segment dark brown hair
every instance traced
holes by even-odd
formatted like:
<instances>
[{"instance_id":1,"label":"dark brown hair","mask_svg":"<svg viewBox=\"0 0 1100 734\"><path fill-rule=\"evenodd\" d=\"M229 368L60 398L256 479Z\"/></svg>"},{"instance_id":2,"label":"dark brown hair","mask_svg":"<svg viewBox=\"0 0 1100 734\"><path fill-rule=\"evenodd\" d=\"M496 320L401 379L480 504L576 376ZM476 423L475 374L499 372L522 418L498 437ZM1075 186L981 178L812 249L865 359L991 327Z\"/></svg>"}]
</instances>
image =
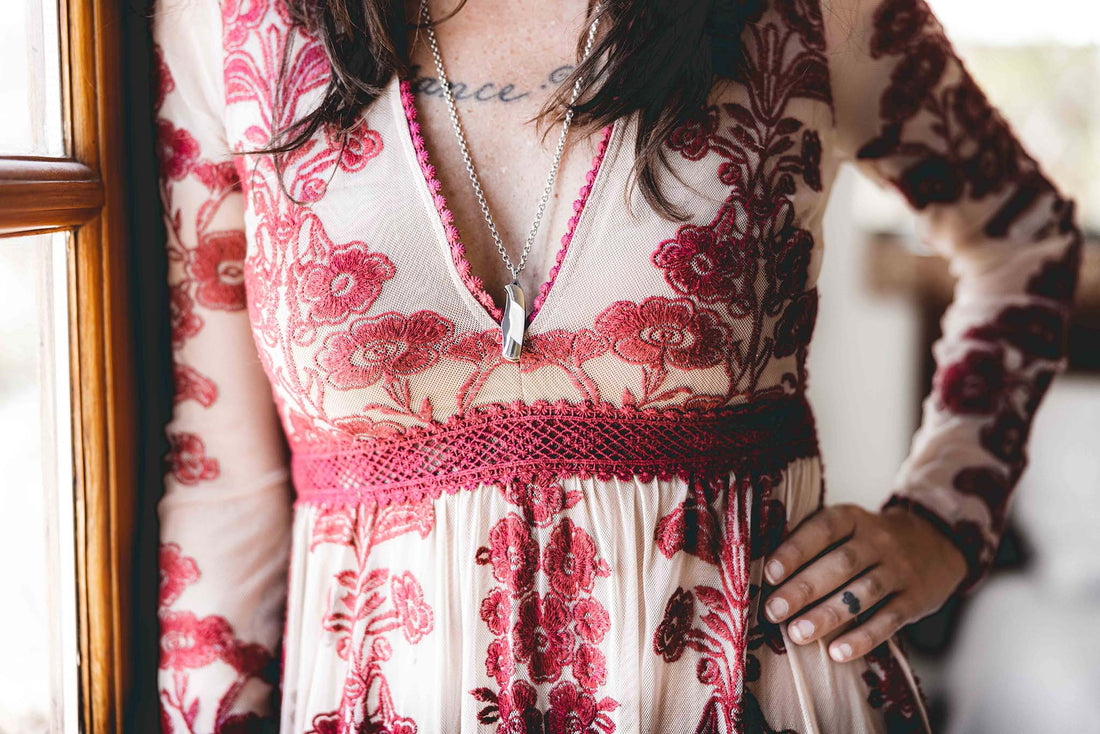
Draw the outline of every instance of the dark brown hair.
<instances>
[{"instance_id":1,"label":"dark brown hair","mask_svg":"<svg viewBox=\"0 0 1100 734\"><path fill-rule=\"evenodd\" d=\"M668 166L663 143L677 125L699 116L716 77L735 78L742 62L740 36L746 20L759 12L760 0L602 0L598 10L601 31L588 59L574 68L536 116L541 125L562 119L576 79L592 80L582 86L573 117L577 127L591 131L638 112L633 179L641 182L645 201L672 220L684 218L659 188L656 166ZM404 75L410 71L405 31L410 27L404 0L276 0L284 4L293 23L321 41L332 71L321 102L312 112L273 134L269 146L250 152L275 154L276 159L302 145L324 126L345 137L363 112L380 94L395 72ZM281 65L277 97L282 91L289 41ZM577 57L581 57L585 36L578 38ZM460 0L458 7L438 24L461 10L466 0Z\"/></svg>"}]
</instances>

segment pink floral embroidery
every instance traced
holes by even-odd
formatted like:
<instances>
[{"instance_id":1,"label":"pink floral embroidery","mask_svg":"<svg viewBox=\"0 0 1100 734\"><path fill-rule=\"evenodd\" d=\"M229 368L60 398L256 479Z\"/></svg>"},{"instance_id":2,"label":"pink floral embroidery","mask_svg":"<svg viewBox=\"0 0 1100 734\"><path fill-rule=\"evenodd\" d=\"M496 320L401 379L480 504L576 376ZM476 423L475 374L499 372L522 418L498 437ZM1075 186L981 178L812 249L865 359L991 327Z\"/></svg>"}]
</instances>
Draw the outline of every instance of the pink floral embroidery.
<instances>
[{"instance_id":1,"label":"pink floral embroidery","mask_svg":"<svg viewBox=\"0 0 1100 734\"><path fill-rule=\"evenodd\" d=\"M408 571L400 576L394 576L391 581L394 603L403 626L404 635L410 644L415 644L433 629L433 613L429 605L425 603L422 589L418 581Z\"/></svg>"},{"instance_id":2,"label":"pink floral embroidery","mask_svg":"<svg viewBox=\"0 0 1100 734\"><path fill-rule=\"evenodd\" d=\"M158 605L162 610L171 606L180 596L185 588L200 579L197 565L193 559L183 555L178 544L172 543L161 544L159 551L159 561L160 591Z\"/></svg>"},{"instance_id":3,"label":"pink floral embroidery","mask_svg":"<svg viewBox=\"0 0 1100 734\"><path fill-rule=\"evenodd\" d=\"M369 309L381 292L383 282L393 277L395 273L394 265L385 255L367 252L366 244L359 242L351 242L332 252L326 260L312 266L305 274L301 282L302 297L310 303L309 315L314 320L327 323L342 323L350 314L363 312Z\"/></svg>"},{"instance_id":4,"label":"pink floral embroidery","mask_svg":"<svg viewBox=\"0 0 1100 734\"><path fill-rule=\"evenodd\" d=\"M557 513L575 506L580 499L580 493L575 490L566 490L560 481L556 481L554 475L548 472L525 481L517 480L500 486L503 495L508 502L522 508L525 521L539 527L547 527Z\"/></svg>"},{"instance_id":5,"label":"pink floral embroidery","mask_svg":"<svg viewBox=\"0 0 1100 734\"><path fill-rule=\"evenodd\" d=\"M553 588L565 598L574 598L580 591L591 592L596 576L605 577L611 574L606 562L597 560L595 543L586 531L573 525L571 519L565 518L551 532L549 544L544 553L543 565Z\"/></svg>"},{"instance_id":6,"label":"pink floral embroidery","mask_svg":"<svg viewBox=\"0 0 1100 734\"><path fill-rule=\"evenodd\" d=\"M595 330L608 338L615 353L627 362L655 367L669 365L682 369L694 369L714 366L722 361L727 336L725 328L715 313L704 309L697 309L690 299L671 300L663 297L652 296L639 303L619 301L606 308L596 319Z\"/></svg>"},{"instance_id":7,"label":"pink floral embroidery","mask_svg":"<svg viewBox=\"0 0 1100 734\"><path fill-rule=\"evenodd\" d=\"M172 180L181 180L186 176L194 162L199 158L200 152L199 142L185 129L176 127L169 121L165 119L157 119L157 128L158 155L163 175Z\"/></svg>"},{"instance_id":8,"label":"pink floral embroidery","mask_svg":"<svg viewBox=\"0 0 1100 734\"><path fill-rule=\"evenodd\" d=\"M244 260L246 253L246 239L243 231L239 229L205 233L201 238L199 244L192 254L190 270L197 283L195 298L201 304L209 308L229 311L242 310L246 305L244 283Z\"/></svg>"},{"instance_id":9,"label":"pink floral embroidery","mask_svg":"<svg viewBox=\"0 0 1100 734\"><path fill-rule=\"evenodd\" d=\"M610 617L608 612L599 602L592 598L581 598L575 604L573 610L575 629L582 639L595 644L601 643L610 627Z\"/></svg>"},{"instance_id":10,"label":"pink floral embroidery","mask_svg":"<svg viewBox=\"0 0 1100 734\"><path fill-rule=\"evenodd\" d=\"M591 694L579 688L571 681L563 681L551 689L549 696L550 707L546 717L546 734L597 734L613 732L616 728L608 713L618 708L619 703L613 699L606 697L597 702Z\"/></svg>"},{"instance_id":11,"label":"pink floral embroidery","mask_svg":"<svg viewBox=\"0 0 1100 734\"><path fill-rule=\"evenodd\" d=\"M480 606L480 616L494 635L502 635L507 632L513 607L512 598L507 590L498 587L491 590L489 594L482 602Z\"/></svg>"},{"instance_id":12,"label":"pink floral embroidery","mask_svg":"<svg viewBox=\"0 0 1100 734\"><path fill-rule=\"evenodd\" d=\"M483 564L488 563L492 565L494 577L514 593L521 594L530 589L539 568L539 549L528 525L518 516L512 513L496 523L490 531L488 548L479 549L477 562Z\"/></svg>"},{"instance_id":13,"label":"pink floral embroidery","mask_svg":"<svg viewBox=\"0 0 1100 734\"><path fill-rule=\"evenodd\" d=\"M178 403L188 400L194 400L204 407L211 407L217 399L217 387L214 382L187 365L178 362L173 365L174 383L174 402Z\"/></svg>"},{"instance_id":14,"label":"pink floral embroidery","mask_svg":"<svg viewBox=\"0 0 1100 734\"><path fill-rule=\"evenodd\" d=\"M674 239L663 241L652 256L653 264L666 270L666 278L678 293L693 296L705 302L716 302L726 300L746 284L750 284L756 270L756 264L745 250L732 240L720 238L713 228L690 225L682 225Z\"/></svg>"},{"instance_id":15,"label":"pink floral embroidery","mask_svg":"<svg viewBox=\"0 0 1100 734\"><path fill-rule=\"evenodd\" d=\"M521 601L518 610L518 619L513 630L512 643L517 662L527 663L530 676L534 682L556 681L561 675L562 668L572 662L574 642L569 630L570 616L566 602L555 593L548 593L544 597L533 591Z\"/></svg>"},{"instance_id":16,"label":"pink floral embroidery","mask_svg":"<svg viewBox=\"0 0 1100 734\"><path fill-rule=\"evenodd\" d=\"M340 388L367 387L384 377L389 380L422 372L437 361L454 328L451 322L431 311L419 311L407 317L396 313L387 313L357 321L352 326L349 333L334 334L326 340L324 349L318 357L318 364L325 369L332 384Z\"/></svg>"},{"instance_id":17,"label":"pink floral embroidery","mask_svg":"<svg viewBox=\"0 0 1100 734\"><path fill-rule=\"evenodd\" d=\"M217 461L206 456L204 442L196 434L183 432L169 434L169 451L167 459L170 470L176 480L182 484L191 485L207 480L215 479L219 474L219 466Z\"/></svg>"}]
</instances>

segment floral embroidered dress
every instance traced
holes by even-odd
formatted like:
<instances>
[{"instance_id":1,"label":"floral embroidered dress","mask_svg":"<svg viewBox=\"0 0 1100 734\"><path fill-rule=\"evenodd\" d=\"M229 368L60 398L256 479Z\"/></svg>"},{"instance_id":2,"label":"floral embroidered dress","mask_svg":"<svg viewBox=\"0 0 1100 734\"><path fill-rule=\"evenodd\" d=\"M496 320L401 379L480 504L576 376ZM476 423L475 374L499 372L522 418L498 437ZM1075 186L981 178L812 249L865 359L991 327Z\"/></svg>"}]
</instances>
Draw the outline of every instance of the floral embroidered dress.
<instances>
[{"instance_id":1,"label":"floral embroidered dress","mask_svg":"<svg viewBox=\"0 0 1100 734\"><path fill-rule=\"evenodd\" d=\"M949 258L959 286L934 351L938 367L911 450L885 503L906 505L934 522L964 551L971 570L960 589L969 592L988 570L1024 456L1030 420L1053 376L1065 365L1065 328L1077 278L1081 240L1072 209L974 83L923 0L833 0L773 0L760 5L744 28L746 71L735 84L715 87L709 108L665 141L679 181L665 175L664 189L693 216L680 224L662 218L635 193L626 206L635 120L623 118L604 131L545 283L533 304L521 361L501 359L500 311L473 275L420 132L412 84L395 77L345 140L324 129L277 170L270 156L240 155L316 105L330 72L322 47L270 0L166 0L155 17L162 189L168 232L176 402L162 516L160 692L164 732L733 732L925 732L923 696L895 639L851 663L833 663L822 640L799 647L762 616L762 556L826 500L805 368L817 308L822 216L839 165L846 160L907 197L927 240ZM283 59L288 85L275 89Z\"/></svg>"}]
</instances>

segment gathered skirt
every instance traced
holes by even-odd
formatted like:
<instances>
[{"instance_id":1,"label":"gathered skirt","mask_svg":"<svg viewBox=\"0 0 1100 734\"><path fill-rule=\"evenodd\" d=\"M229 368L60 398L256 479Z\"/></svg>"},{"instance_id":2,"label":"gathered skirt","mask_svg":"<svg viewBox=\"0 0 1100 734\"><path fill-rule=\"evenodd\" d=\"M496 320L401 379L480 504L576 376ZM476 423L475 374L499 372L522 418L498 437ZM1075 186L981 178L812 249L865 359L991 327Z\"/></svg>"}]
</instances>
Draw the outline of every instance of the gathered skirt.
<instances>
[{"instance_id":1,"label":"gathered skirt","mask_svg":"<svg viewBox=\"0 0 1100 734\"><path fill-rule=\"evenodd\" d=\"M285 733L436 732L452 734L482 732L927 732L924 697L897 641L892 639L861 659L837 664L827 653L827 643L840 632L802 646L790 642L785 623L773 624L762 615L762 558L782 537L823 504L824 490L821 458L807 455L763 476L707 475L620 479L553 475L540 482L484 483L473 489L405 501L313 502L304 496L296 503L284 649L281 731Z\"/></svg>"}]
</instances>

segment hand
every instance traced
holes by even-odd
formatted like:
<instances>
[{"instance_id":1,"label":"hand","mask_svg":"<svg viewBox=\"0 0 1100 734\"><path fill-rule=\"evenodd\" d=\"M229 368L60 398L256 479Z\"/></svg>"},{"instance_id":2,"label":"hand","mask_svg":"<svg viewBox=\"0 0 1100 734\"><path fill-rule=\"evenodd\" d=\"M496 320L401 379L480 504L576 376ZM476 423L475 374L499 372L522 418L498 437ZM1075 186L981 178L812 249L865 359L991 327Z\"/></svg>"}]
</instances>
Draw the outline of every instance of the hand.
<instances>
[{"instance_id":1,"label":"hand","mask_svg":"<svg viewBox=\"0 0 1100 734\"><path fill-rule=\"evenodd\" d=\"M827 506L807 518L765 559L765 579L778 587L771 592L765 606L765 615L775 623L789 619L788 632L795 644L807 644L856 619L857 624L830 642L829 653L838 663L864 656L904 626L938 611L968 571L962 552L927 520L896 506L874 513L852 503ZM882 602L870 616L867 610ZM804 608L822 599L807 612Z\"/></svg>"}]
</instances>

